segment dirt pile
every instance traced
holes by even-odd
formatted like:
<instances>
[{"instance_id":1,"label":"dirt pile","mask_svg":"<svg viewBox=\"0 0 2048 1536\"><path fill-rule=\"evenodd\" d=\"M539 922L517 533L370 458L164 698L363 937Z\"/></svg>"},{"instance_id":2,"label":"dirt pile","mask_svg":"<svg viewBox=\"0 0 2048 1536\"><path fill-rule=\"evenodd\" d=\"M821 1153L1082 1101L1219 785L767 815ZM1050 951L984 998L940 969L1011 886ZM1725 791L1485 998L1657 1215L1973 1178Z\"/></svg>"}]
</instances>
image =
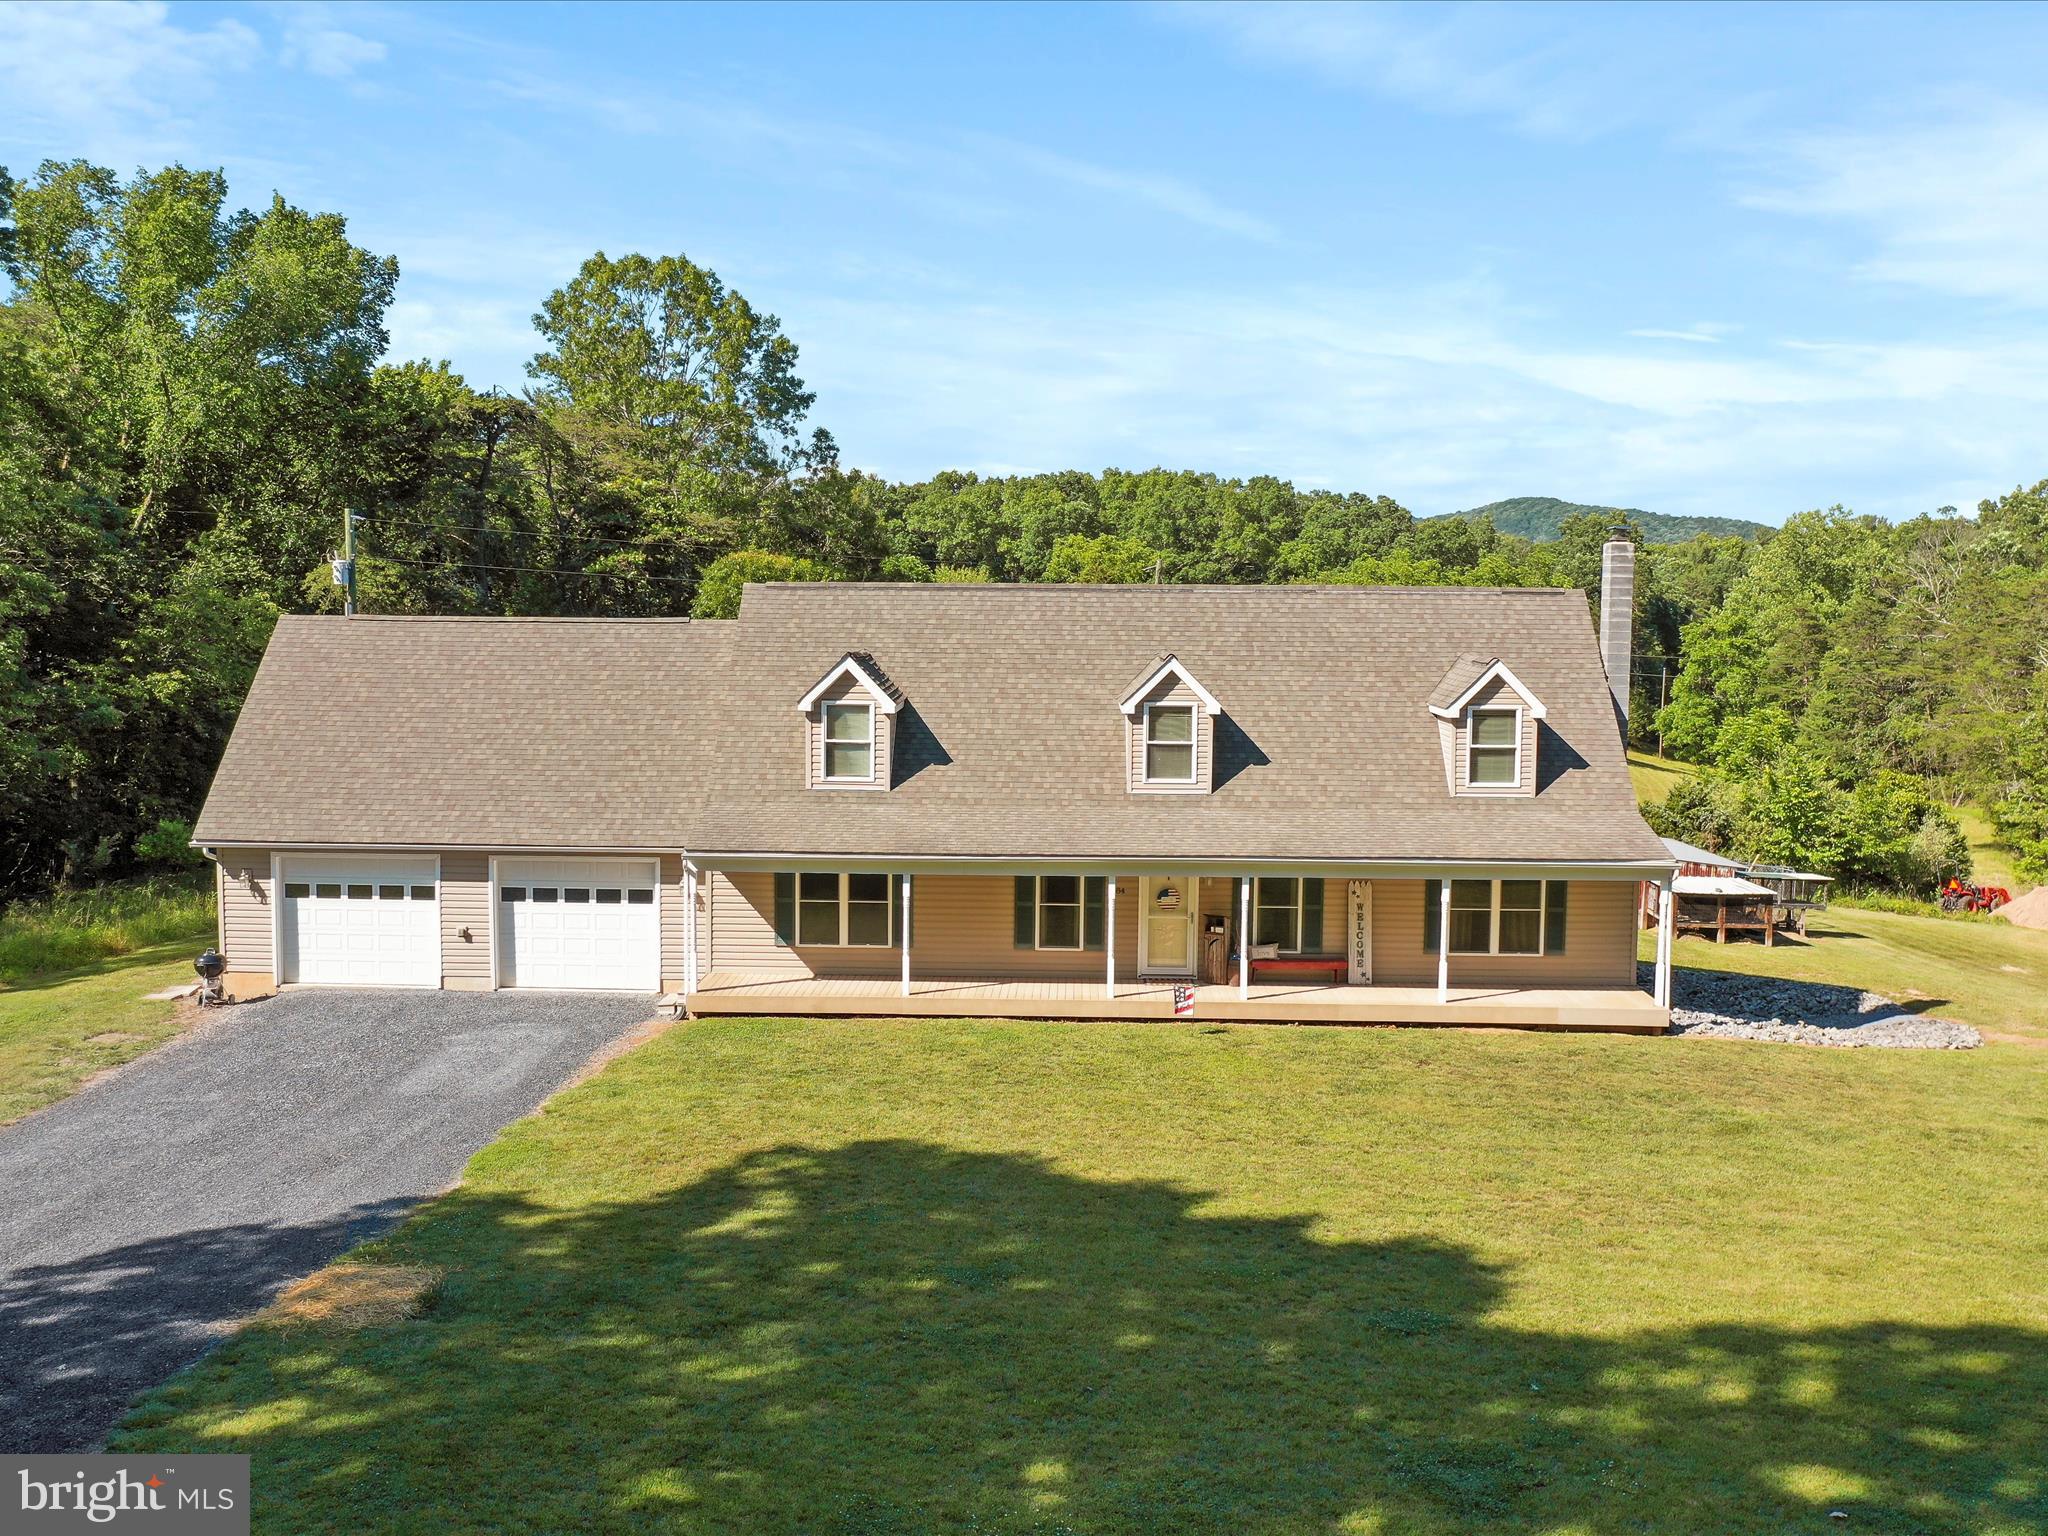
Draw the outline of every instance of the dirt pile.
<instances>
[{"instance_id":1,"label":"dirt pile","mask_svg":"<svg viewBox=\"0 0 2048 1536\"><path fill-rule=\"evenodd\" d=\"M2037 888L1998 909L1997 915L2022 926L2033 929L2048 930L2048 884Z\"/></svg>"}]
</instances>

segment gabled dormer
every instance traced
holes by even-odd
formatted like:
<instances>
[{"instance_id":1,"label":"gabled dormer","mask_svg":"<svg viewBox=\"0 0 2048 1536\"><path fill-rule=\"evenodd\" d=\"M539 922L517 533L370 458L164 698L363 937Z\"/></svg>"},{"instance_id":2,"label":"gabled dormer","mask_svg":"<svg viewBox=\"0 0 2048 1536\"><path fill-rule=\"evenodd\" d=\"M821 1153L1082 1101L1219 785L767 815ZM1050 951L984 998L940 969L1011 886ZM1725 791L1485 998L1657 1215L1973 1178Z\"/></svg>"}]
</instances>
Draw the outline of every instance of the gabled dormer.
<instances>
[{"instance_id":1,"label":"gabled dormer","mask_svg":"<svg viewBox=\"0 0 2048 1536\"><path fill-rule=\"evenodd\" d=\"M1213 786L1215 721L1221 710L1218 701L1175 656L1169 654L1147 669L1119 704L1125 719L1127 787L1132 793L1207 794Z\"/></svg>"},{"instance_id":2,"label":"gabled dormer","mask_svg":"<svg viewBox=\"0 0 2048 1536\"><path fill-rule=\"evenodd\" d=\"M1544 705L1500 658L1468 656L1459 657L1431 695L1428 708L1438 722L1448 789L1454 795L1489 796L1534 796L1538 779L1538 723L1548 714Z\"/></svg>"},{"instance_id":3,"label":"gabled dormer","mask_svg":"<svg viewBox=\"0 0 2048 1536\"><path fill-rule=\"evenodd\" d=\"M798 702L804 721L806 786L818 789L887 790L891 783L895 720L904 697L867 652L847 652Z\"/></svg>"}]
</instances>

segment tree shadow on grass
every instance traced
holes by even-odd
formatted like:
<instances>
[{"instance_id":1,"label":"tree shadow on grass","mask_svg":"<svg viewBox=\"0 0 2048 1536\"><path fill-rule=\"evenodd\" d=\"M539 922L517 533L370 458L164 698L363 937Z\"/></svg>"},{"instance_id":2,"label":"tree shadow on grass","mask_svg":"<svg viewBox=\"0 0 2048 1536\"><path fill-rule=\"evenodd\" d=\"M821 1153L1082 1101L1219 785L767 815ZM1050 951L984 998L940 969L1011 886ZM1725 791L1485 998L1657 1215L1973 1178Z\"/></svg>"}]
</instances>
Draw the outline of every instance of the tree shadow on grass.
<instances>
[{"instance_id":1,"label":"tree shadow on grass","mask_svg":"<svg viewBox=\"0 0 2048 1536\"><path fill-rule=\"evenodd\" d=\"M796 1532L1576 1532L1824 1530L1842 1507L1858 1531L2033 1530L2048 1525L2048 1335L2010 1328L1863 1327L1805 1332L1724 1326L1612 1336L1533 1333L1488 1320L1510 1279L1463 1249L1412 1237L1318 1242L1300 1220L1205 1215L1202 1194L1162 1183L1081 1180L1036 1159L890 1141L752 1154L660 1198L562 1211L458 1190L391 1240L389 1257L448 1270L437 1308L422 1320L350 1336L257 1329L144 1405L119 1449L252 1451L258 1529Z\"/></svg>"}]
</instances>

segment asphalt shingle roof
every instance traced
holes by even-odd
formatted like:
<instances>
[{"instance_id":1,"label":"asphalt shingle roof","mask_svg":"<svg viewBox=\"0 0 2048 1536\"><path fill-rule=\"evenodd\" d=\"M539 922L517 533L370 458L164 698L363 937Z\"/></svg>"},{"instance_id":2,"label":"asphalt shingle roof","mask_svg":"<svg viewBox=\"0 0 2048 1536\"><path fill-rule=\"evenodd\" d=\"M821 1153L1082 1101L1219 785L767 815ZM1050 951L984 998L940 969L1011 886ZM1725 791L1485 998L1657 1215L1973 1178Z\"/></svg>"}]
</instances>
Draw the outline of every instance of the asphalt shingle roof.
<instances>
[{"instance_id":1,"label":"asphalt shingle roof","mask_svg":"<svg viewBox=\"0 0 2048 1536\"><path fill-rule=\"evenodd\" d=\"M1012 858L1090 857L1669 861L1637 810L1584 595L1554 590L1434 588L960 586L798 583L748 587L739 619L724 622L290 618L280 622L197 828L201 842L389 844ZM1536 795L1455 798L1447 791L1432 695L1462 661L1500 657L1546 703ZM880 659L899 694L894 785L884 794L806 789L797 700L849 651ZM1172 653L1218 697L1216 787L1210 795L1136 796L1125 789L1125 722L1116 705L1132 677Z\"/></svg>"}]
</instances>

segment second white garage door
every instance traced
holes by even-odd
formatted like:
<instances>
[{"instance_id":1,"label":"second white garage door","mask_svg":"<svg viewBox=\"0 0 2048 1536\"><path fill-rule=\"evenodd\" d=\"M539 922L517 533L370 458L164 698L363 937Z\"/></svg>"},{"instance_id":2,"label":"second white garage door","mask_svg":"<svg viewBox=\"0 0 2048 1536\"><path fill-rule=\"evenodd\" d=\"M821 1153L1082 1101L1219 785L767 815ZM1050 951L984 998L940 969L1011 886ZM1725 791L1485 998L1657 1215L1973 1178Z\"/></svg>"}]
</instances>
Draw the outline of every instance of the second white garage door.
<instances>
[{"instance_id":1,"label":"second white garage door","mask_svg":"<svg viewBox=\"0 0 2048 1536\"><path fill-rule=\"evenodd\" d=\"M660 947L658 865L654 860L500 858L496 864L499 984L505 987L592 990L659 991Z\"/></svg>"}]
</instances>

